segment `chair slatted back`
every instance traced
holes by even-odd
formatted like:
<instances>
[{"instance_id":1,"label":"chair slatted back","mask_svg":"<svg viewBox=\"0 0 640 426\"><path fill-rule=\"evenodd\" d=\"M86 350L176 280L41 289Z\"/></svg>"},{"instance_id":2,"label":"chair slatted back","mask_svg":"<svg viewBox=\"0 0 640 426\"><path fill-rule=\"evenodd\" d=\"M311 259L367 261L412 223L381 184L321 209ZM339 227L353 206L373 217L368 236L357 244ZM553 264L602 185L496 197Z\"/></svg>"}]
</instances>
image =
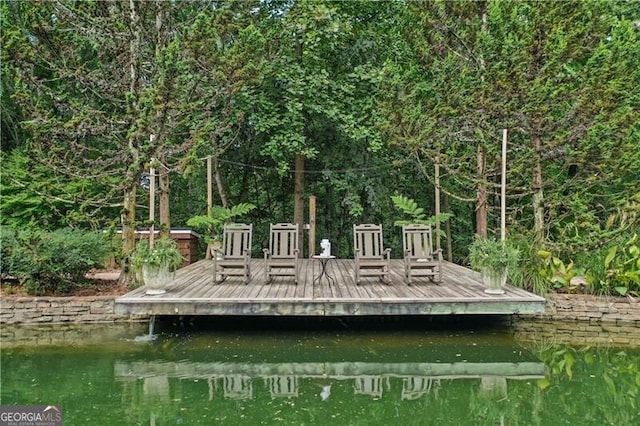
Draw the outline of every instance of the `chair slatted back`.
<instances>
[{"instance_id":1,"label":"chair slatted back","mask_svg":"<svg viewBox=\"0 0 640 426\"><path fill-rule=\"evenodd\" d=\"M298 224L286 223L270 224L270 238L269 249L271 254L271 258L276 259L286 259L297 258L298 240Z\"/></svg>"},{"instance_id":2,"label":"chair slatted back","mask_svg":"<svg viewBox=\"0 0 640 426\"><path fill-rule=\"evenodd\" d=\"M431 226L427 225L417 225L405 225L402 227L403 233L403 251L408 254L411 259L433 259L433 246Z\"/></svg>"},{"instance_id":3,"label":"chair slatted back","mask_svg":"<svg viewBox=\"0 0 640 426\"><path fill-rule=\"evenodd\" d=\"M383 245L383 238L382 225L368 224L362 224L358 225L354 225L354 248L359 258L364 259L379 259L383 257L384 248Z\"/></svg>"},{"instance_id":4,"label":"chair slatted back","mask_svg":"<svg viewBox=\"0 0 640 426\"><path fill-rule=\"evenodd\" d=\"M252 224L231 223L224 226L222 251L225 259L232 259L236 258L240 259L244 257L247 251L251 252L252 228Z\"/></svg>"}]
</instances>

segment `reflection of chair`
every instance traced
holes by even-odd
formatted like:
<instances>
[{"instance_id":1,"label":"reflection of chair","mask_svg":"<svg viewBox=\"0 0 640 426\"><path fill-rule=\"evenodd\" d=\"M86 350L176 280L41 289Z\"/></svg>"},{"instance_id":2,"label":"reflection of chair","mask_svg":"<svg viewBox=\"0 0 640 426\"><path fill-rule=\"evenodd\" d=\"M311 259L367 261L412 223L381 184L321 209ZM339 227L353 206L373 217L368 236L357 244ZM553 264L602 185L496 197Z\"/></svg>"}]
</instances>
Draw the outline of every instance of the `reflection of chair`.
<instances>
[{"instance_id":1,"label":"reflection of chair","mask_svg":"<svg viewBox=\"0 0 640 426\"><path fill-rule=\"evenodd\" d=\"M251 378L247 376L237 375L224 375L224 396L231 399L252 399L252 387Z\"/></svg>"},{"instance_id":2,"label":"reflection of chair","mask_svg":"<svg viewBox=\"0 0 640 426\"><path fill-rule=\"evenodd\" d=\"M279 375L276 375L265 378L266 382L270 392L272 398L279 397L298 397L298 381L296 376L292 375L283 376Z\"/></svg>"},{"instance_id":3,"label":"reflection of chair","mask_svg":"<svg viewBox=\"0 0 640 426\"><path fill-rule=\"evenodd\" d=\"M298 224L284 223L270 224L270 235L269 248L263 249L265 262L266 283L270 282L273 276L294 276L294 280L297 285L299 274L298 239Z\"/></svg>"},{"instance_id":4,"label":"reflection of chair","mask_svg":"<svg viewBox=\"0 0 640 426\"><path fill-rule=\"evenodd\" d=\"M157 401L168 401L170 393L169 392L169 377L165 375L160 376L155 376L145 377L143 383L143 395L150 400Z\"/></svg>"},{"instance_id":5,"label":"reflection of chair","mask_svg":"<svg viewBox=\"0 0 640 426\"><path fill-rule=\"evenodd\" d=\"M216 382L214 377L207 379L208 389L208 400L211 401L212 401L214 396L215 390L217 387Z\"/></svg>"},{"instance_id":6,"label":"reflection of chair","mask_svg":"<svg viewBox=\"0 0 640 426\"><path fill-rule=\"evenodd\" d=\"M214 271L213 275L214 283L222 282L229 276L243 276L243 283L248 284L250 277L251 244L252 234L252 224L243 224L233 223L224 225L222 248L218 249L214 249L212 254L214 265L213 267ZM221 277L220 281L217 281L218 272Z\"/></svg>"},{"instance_id":7,"label":"reflection of chair","mask_svg":"<svg viewBox=\"0 0 640 426\"><path fill-rule=\"evenodd\" d=\"M401 400L414 400L419 398L423 395L428 393L431 389L433 382L431 378L418 376L412 376L403 378L403 387L401 395Z\"/></svg>"},{"instance_id":8,"label":"reflection of chair","mask_svg":"<svg viewBox=\"0 0 640 426\"><path fill-rule=\"evenodd\" d=\"M390 283L389 275L390 271L390 248L383 249L383 234L381 225L367 224L354 225L354 241L356 284L359 284L361 276L379 276L383 282Z\"/></svg>"},{"instance_id":9,"label":"reflection of chair","mask_svg":"<svg viewBox=\"0 0 640 426\"><path fill-rule=\"evenodd\" d=\"M434 251L431 228L429 225L406 225L402 227L403 235L404 266L405 274L404 280L406 284L410 285L413 277L420 276L428 276L431 281L440 282L441 278L442 251L439 249Z\"/></svg>"},{"instance_id":10,"label":"reflection of chair","mask_svg":"<svg viewBox=\"0 0 640 426\"><path fill-rule=\"evenodd\" d=\"M507 382L506 377L500 376L482 376L481 379L480 391L483 396L497 400L507 398Z\"/></svg>"},{"instance_id":11,"label":"reflection of chair","mask_svg":"<svg viewBox=\"0 0 640 426\"><path fill-rule=\"evenodd\" d=\"M359 394L371 396L378 398L382 398L383 389L382 378L381 376L365 375L355 377L354 382L354 394ZM387 380L387 388L389 387L388 378Z\"/></svg>"}]
</instances>

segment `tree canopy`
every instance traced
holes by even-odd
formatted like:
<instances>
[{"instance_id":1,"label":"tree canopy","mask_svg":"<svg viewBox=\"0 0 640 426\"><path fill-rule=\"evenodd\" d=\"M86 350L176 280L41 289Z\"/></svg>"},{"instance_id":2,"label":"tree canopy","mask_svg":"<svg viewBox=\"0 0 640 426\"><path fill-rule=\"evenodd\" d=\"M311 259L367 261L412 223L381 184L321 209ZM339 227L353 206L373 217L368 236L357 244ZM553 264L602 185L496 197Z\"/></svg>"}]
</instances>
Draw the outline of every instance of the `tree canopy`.
<instances>
[{"instance_id":1,"label":"tree canopy","mask_svg":"<svg viewBox=\"0 0 640 426\"><path fill-rule=\"evenodd\" d=\"M317 195L319 233L335 241L344 257L350 254L350 225L361 222L383 223L390 229L398 216L390 197L399 194L413 199L430 214L435 213L435 164L441 168L440 186L449 214L454 260L463 261L474 233L493 234L498 226L501 129L509 130L508 173L508 226L511 233L523 235L568 255L599 248L638 229L637 215L640 175L640 10L634 2L605 1L355 2L329 1L139 1L89 2L61 0L53 2L2 2L1 26L2 102L2 225L19 227L35 221L42 227L122 227L129 232L146 222L149 195L137 188L141 174L153 166L161 176L160 191L172 214L161 219L166 225L184 226L188 218L206 213L206 157L215 159L216 203L226 206L246 202L257 206L249 218L265 225L270 222L303 220L304 198ZM125 243L125 256L134 247Z\"/></svg>"}]
</instances>

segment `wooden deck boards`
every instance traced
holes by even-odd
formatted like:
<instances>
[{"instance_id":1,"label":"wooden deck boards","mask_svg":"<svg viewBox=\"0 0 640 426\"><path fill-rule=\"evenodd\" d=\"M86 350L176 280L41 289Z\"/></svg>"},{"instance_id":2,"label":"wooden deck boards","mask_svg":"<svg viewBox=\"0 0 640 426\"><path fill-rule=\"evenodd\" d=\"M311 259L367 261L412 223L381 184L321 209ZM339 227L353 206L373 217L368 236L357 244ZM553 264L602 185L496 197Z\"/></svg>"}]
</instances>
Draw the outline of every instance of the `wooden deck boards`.
<instances>
[{"instance_id":1,"label":"wooden deck boards","mask_svg":"<svg viewBox=\"0 0 640 426\"><path fill-rule=\"evenodd\" d=\"M297 286L290 276L275 276L270 284L265 285L265 270L263 259L253 259L251 265L252 280L246 285L242 283L242 277L229 277L220 284L213 285L212 261L202 260L177 271L174 284L164 295L146 296L144 287L134 290L116 300L115 308L117 313L131 313L153 315L320 315L324 316L359 315L426 315L544 313L545 299L509 285L504 295L489 295L485 293L479 274L464 267L447 262L443 263L442 282L438 284L431 282L427 277L415 279L410 287L403 283L403 264L401 259L391 260L391 285L384 284L376 277L364 277L358 286L354 280L354 260L340 259L330 260L326 270L335 281L322 278L313 285L313 280L320 274L320 265L317 260L305 259L301 261L300 281Z\"/></svg>"}]
</instances>

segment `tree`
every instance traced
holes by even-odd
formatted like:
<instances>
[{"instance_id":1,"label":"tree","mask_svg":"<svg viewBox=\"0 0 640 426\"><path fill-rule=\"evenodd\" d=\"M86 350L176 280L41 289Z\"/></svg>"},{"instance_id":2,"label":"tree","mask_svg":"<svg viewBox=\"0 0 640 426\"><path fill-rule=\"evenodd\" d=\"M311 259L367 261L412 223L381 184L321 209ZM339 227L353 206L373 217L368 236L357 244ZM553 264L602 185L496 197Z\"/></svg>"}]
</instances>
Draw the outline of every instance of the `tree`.
<instances>
[{"instance_id":1,"label":"tree","mask_svg":"<svg viewBox=\"0 0 640 426\"><path fill-rule=\"evenodd\" d=\"M12 2L6 6L11 18L3 29L3 44L16 75L14 98L28 119L23 122L31 137L27 145L32 159L44 165L63 183L80 176L109 185L108 190L95 193L76 192L77 199L67 201L80 202L82 215L96 216L108 213L104 208L121 205L120 222L123 228L124 280L128 280L126 259L133 250L137 200L136 190L140 173L147 168L152 158L162 158L171 140L163 131L169 116L171 80L175 78L170 53L180 49L170 42L163 44L167 37L180 33L164 26L164 15L169 4L164 2L144 3L132 1L126 2L55 2L39 4ZM179 6L174 5L170 7L176 17ZM156 28L156 33L145 31L148 27ZM149 140L150 133L157 134L155 139ZM147 22L155 22L158 26L149 26Z\"/></svg>"}]
</instances>

